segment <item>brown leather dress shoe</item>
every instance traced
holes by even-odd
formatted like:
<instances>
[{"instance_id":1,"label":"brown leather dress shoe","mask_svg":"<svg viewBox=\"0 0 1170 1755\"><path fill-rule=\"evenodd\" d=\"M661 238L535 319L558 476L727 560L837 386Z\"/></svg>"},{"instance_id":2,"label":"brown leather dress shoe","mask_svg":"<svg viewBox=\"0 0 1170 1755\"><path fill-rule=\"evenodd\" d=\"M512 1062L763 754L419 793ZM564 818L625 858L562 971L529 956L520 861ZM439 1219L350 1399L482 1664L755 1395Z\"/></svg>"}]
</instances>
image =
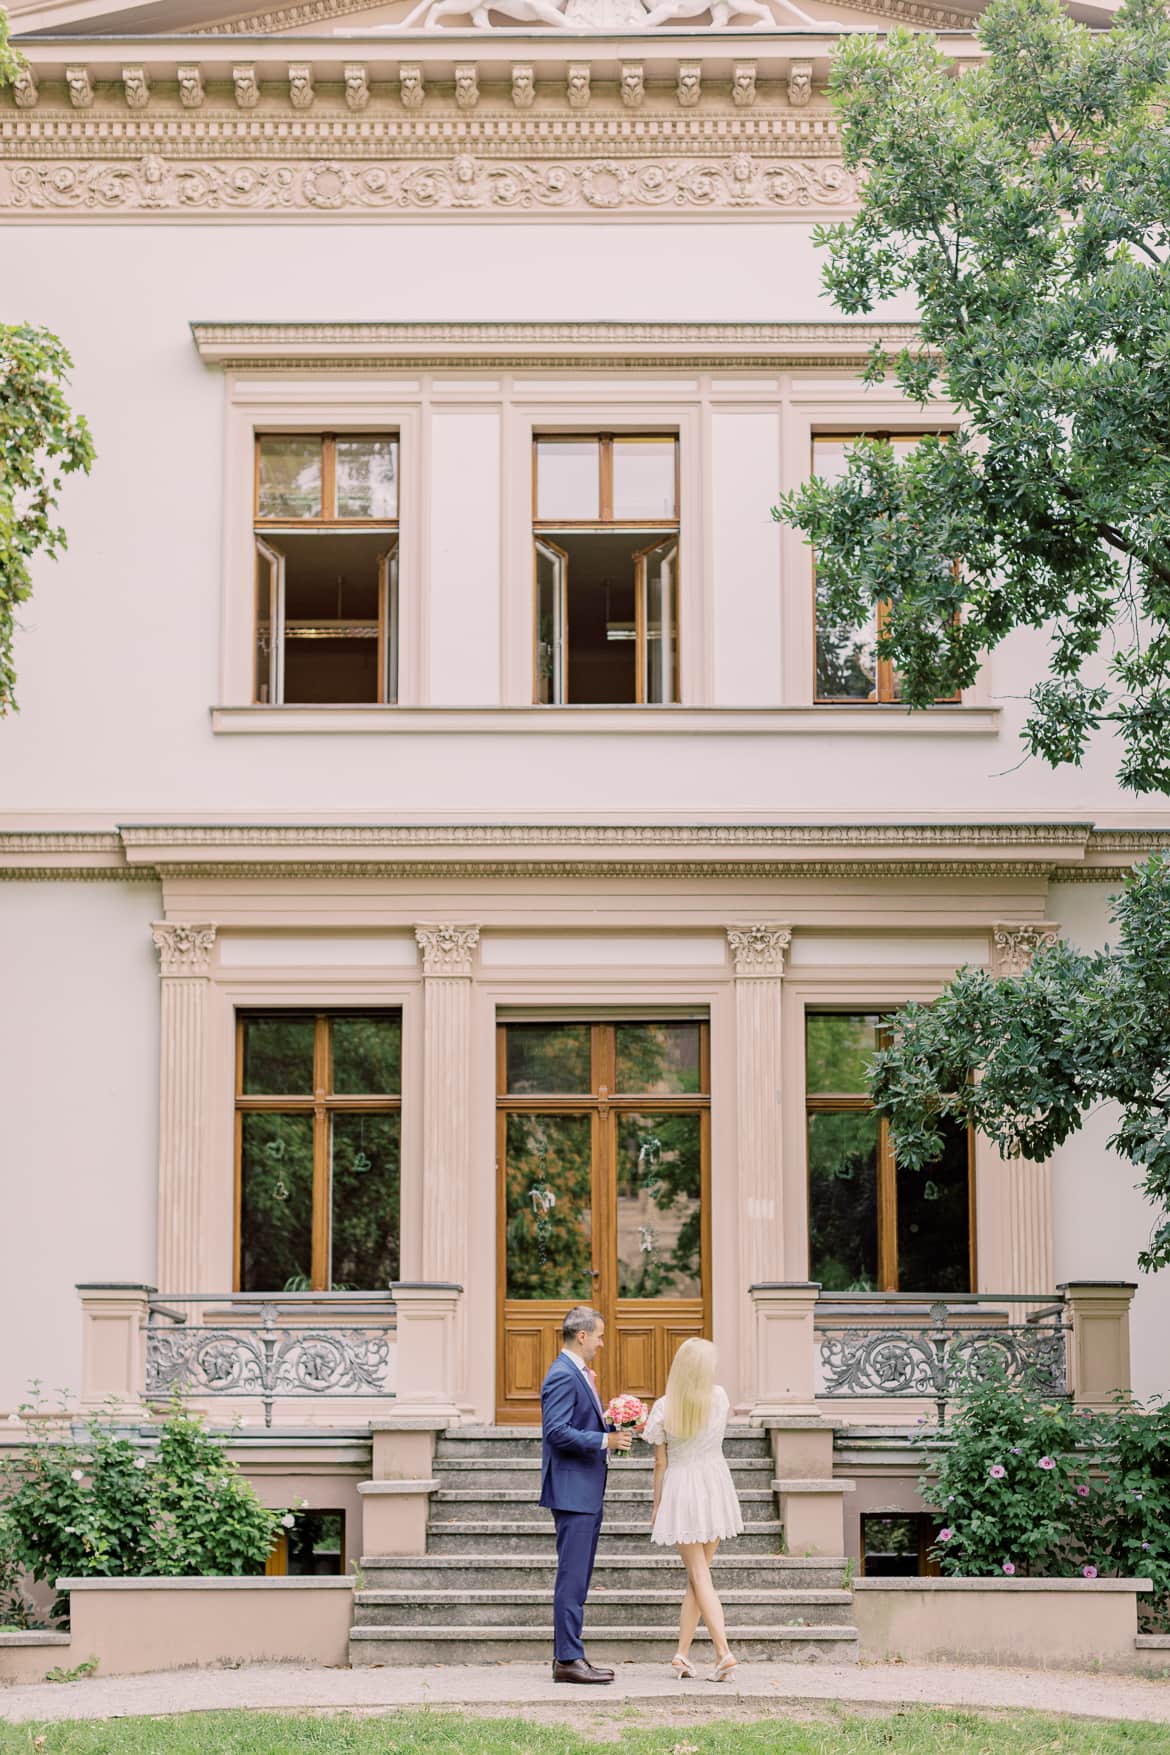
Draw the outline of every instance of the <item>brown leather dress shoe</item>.
<instances>
[{"instance_id":1,"label":"brown leather dress shoe","mask_svg":"<svg viewBox=\"0 0 1170 1755\"><path fill-rule=\"evenodd\" d=\"M552 1670L553 1681L560 1683L589 1684L608 1684L614 1680L614 1672L610 1670L596 1668L583 1659L563 1662L554 1659Z\"/></svg>"}]
</instances>

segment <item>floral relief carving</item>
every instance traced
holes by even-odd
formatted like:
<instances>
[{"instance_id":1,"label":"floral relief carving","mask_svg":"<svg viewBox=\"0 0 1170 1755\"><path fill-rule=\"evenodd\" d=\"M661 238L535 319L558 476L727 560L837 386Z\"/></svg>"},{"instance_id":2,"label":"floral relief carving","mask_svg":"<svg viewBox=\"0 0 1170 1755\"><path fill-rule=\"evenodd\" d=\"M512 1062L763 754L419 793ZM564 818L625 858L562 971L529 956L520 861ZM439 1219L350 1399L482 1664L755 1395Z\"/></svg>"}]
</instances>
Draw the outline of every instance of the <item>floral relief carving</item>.
<instances>
[{"instance_id":1,"label":"floral relief carving","mask_svg":"<svg viewBox=\"0 0 1170 1755\"><path fill-rule=\"evenodd\" d=\"M19 109L30 109L36 106L39 94L36 78L32 68L24 62L17 71L12 87L14 102Z\"/></svg>"},{"instance_id":2,"label":"floral relief carving","mask_svg":"<svg viewBox=\"0 0 1170 1755\"><path fill-rule=\"evenodd\" d=\"M424 977L470 977L473 971L473 956L479 941L480 929L476 926L443 924L415 926L415 934L422 956Z\"/></svg>"},{"instance_id":3,"label":"floral relief carving","mask_svg":"<svg viewBox=\"0 0 1170 1755\"><path fill-rule=\"evenodd\" d=\"M258 102L260 93L259 86L254 66L245 64L233 66L233 83L235 99L238 109L249 110L255 107Z\"/></svg>"},{"instance_id":4,"label":"floral relief carving","mask_svg":"<svg viewBox=\"0 0 1170 1755\"><path fill-rule=\"evenodd\" d=\"M194 925L154 922L151 929L153 940L160 957L160 972L163 977L205 975L209 972L211 952L216 938L216 926L210 923Z\"/></svg>"},{"instance_id":5,"label":"floral relief carving","mask_svg":"<svg viewBox=\"0 0 1170 1755\"><path fill-rule=\"evenodd\" d=\"M483 158L461 151L448 160L256 160L247 161L169 160L154 152L138 158L90 162L50 161L0 166L0 210L38 212L287 212L291 211L441 213L455 209L516 214L576 210L599 213L647 210L716 211L722 208L773 211L847 207L857 189L853 174L834 162L762 161L745 152L725 158L603 159L540 161Z\"/></svg>"},{"instance_id":6,"label":"floral relief carving","mask_svg":"<svg viewBox=\"0 0 1170 1755\"><path fill-rule=\"evenodd\" d=\"M366 66L359 64L347 64L344 70L344 88L347 107L354 112L364 111L371 99Z\"/></svg>"},{"instance_id":7,"label":"floral relief carving","mask_svg":"<svg viewBox=\"0 0 1170 1755\"><path fill-rule=\"evenodd\" d=\"M809 104L812 94L812 81L813 67L810 61L792 61L789 70L787 92L789 104L795 107L804 107Z\"/></svg>"},{"instance_id":8,"label":"floral relief carving","mask_svg":"<svg viewBox=\"0 0 1170 1755\"><path fill-rule=\"evenodd\" d=\"M289 100L294 108L300 110L307 109L313 104L314 96L312 69L308 64L293 64L288 67Z\"/></svg>"},{"instance_id":9,"label":"floral relief carving","mask_svg":"<svg viewBox=\"0 0 1170 1755\"><path fill-rule=\"evenodd\" d=\"M409 111L415 111L422 107L425 96L425 91L423 75L420 67L416 65L402 65L399 70L399 88L401 104Z\"/></svg>"},{"instance_id":10,"label":"floral relief carving","mask_svg":"<svg viewBox=\"0 0 1170 1755\"><path fill-rule=\"evenodd\" d=\"M512 67L512 81L511 94L513 106L519 110L528 110L535 100L535 88L534 71L532 65L517 65Z\"/></svg>"},{"instance_id":11,"label":"floral relief carving","mask_svg":"<svg viewBox=\"0 0 1170 1755\"><path fill-rule=\"evenodd\" d=\"M639 109L643 104L645 95L644 70L641 64L624 63L621 67L620 78L620 94L623 105L630 109Z\"/></svg>"},{"instance_id":12,"label":"floral relief carving","mask_svg":"<svg viewBox=\"0 0 1170 1755\"><path fill-rule=\"evenodd\" d=\"M692 108L699 104L701 93L701 66L696 63L684 63L678 68L676 94L679 107Z\"/></svg>"},{"instance_id":13,"label":"floral relief carving","mask_svg":"<svg viewBox=\"0 0 1170 1755\"><path fill-rule=\"evenodd\" d=\"M95 93L88 69L81 67L68 67L66 71L66 85L70 103L74 109L87 109L93 106Z\"/></svg>"},{"instance_id":14,"label":"floral relief carving","mask_svg":"<svg viewBox=\"0 0 1170 1755\"><path fill-rule=\"evenodd\" d=\"M757 65L753 63L737 63L733 69L731 93L734 104L741 108L754 106L757 95Z\"/></svg>"},{"instance_id":15,"label":"floral relief carving","mask_svg":"<svg viewBox=\"0 0 1170 1755\"><path fill-rule=\"evenodd\" d=\"M455 67L455 98L458 108L463 111L469 111L475 108L479 101L478 68L472 63Z\"/></svg>"},{"instance_id":16,"label":"floral relief carving","mask_svg":"<svg viewBox=\"0 0 1170 1755\"><path fill-rule=\"evenodd\" d=\"M202 107L205 95L202 74L199 66L179 66L177 70L178 89L180 101L183 107L189 109Z\"/></svg>"},{"instance_id":17,"label":"floral relief carving","mask_svg":"<svg viewBox=\"0 0 1170 1755\"><path fill-rule=\"evenodd\" d=\"M127 107L133 110L140 110L147 107L150 96L150 79L142 66L129 66L122 69L122 80L125 99Z\"/></svg>"},{"instance_id":18,"label":"floral relief carving","mask_svg":"<svg viewBox=\"0 0 1170 1755\"><path fill-rule=\"evenodd\" d=\"M992 975L999 977L1019 977L1027 972L1037 951L1059 940L1060 927L1057 923L999 923L994 924L992 930Z\"/></svg>"},{"instance_id":19,"label":"floral relief carving","mask_svg":"<svg viewBox=\"0 0 1170 1755\"><path fill-rule=\"evenodd\" d=\"M591 67L587 64L570 64L567 75L566 94L569 106L574 109L583 109L589 104L590 98Z\"/></svg>"},{"instance_id":20,"label":"floral relief carving","mask_svg":"<svg viewBox=\"0 0 1170 1755\"><path fill-rule=\"evenodd\" d=\"M779 978L784 975L786 958L792 939L792 927L762 924L727 927L727 937L737 977Z\"/></svg>"}]
</instances>

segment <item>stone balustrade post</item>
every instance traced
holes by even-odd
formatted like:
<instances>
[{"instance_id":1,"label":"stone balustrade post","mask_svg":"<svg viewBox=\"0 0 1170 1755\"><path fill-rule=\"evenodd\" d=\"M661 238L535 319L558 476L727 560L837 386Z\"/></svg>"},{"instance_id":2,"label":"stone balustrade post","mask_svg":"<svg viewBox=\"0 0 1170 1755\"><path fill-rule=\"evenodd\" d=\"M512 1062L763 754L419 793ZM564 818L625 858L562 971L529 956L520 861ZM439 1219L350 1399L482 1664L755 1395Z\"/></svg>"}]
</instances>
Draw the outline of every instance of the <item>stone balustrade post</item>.
<instances>
[{"instance_id":1,"label":"stone balustrade post","mask_svg":"<svg viewBox=\"0 0 1170 1755\"><path fill-rule=\"evenodd\" d=\"M1077 1406L1103 1410L1112 1409L1118 1397L1129 1399L1132 1393L1130 1354L1129 1310L1137 1285L1133 1283L1080 1281L1063 1283L1058 1289L1064 1297L1068 1324L1067 1347L1069 1389Z\"/></svg>"},{"instance_id":2,"label":"stone balustrade post","mask_svg":"<svg viewBox=\"0 0 1170 1755\"><path fill-rule=\"evenodd\" d=\"M168 1293L201 1291L202 1199L207 1117L207 1020L211 957L216 935L215 924L153 923L152 935L160 957L161 985L157 1278Z\"/></svg>"},{"instance_id":3,"label":"stone balustrade post","mask_svg":"<svg viewBox=\"0 0 1170 1755\"><path fill-rule=\"evenodd\" d=\"M82 1358L81 1405L84 1409L136 1416L146 1415L143 1399L146 1374L146 1329L153 1287L139 1283L89 1283L76 1285L82 1307Z\"/></svg>"},{"instance_id":4,"label":"stone balustrade post","mask_svg":"<svg viewBox=\"0 0 1170 1755\"><path fill-rule=\"evenodd\" d=\"M462 1288L459 1284L393 1282L391 1286L397 1315L396 1328L394 1422L425 1419L436 1427L457 1421L460 1415L456 1400L458 1360L456 1342L456 1320Z\"/></svg>"},{"instance_id":5,"label":"stone balustrade post","mask_svg":"<svg viewBox=\"0 0 1170 1755\"><path fill-rule=\"evenodd\" d=\"M820 1417L816 1401L816 1371L814 1315L820 1284L807 1282L761 1282L749 1286L754 1315L755 1378L750 1418L763 1421L790 1416Z\"/></svg>"}]
</instances>

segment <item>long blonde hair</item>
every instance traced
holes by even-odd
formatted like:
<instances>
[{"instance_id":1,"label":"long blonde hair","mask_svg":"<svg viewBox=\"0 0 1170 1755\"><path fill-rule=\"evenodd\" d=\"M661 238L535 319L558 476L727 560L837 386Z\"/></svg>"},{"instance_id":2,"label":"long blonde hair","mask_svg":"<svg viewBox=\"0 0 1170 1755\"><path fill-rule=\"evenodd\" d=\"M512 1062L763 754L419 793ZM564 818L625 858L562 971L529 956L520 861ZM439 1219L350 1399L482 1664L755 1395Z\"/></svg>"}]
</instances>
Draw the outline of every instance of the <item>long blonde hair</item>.
<instances>
[{"instance_id":1,"label":"long blonde hair","mask_svg":"<svg viewBox=\"0 0 1170 1755\"><path fill-rule=\"evenodd\" d=\"M715 1346L706 1339L692 1337L684 1341L676 1354L668 1375L665 1393L665 1428L669 1436L684 1440L695 1437L706 1425L711 1413L717 1356Z\"/></svg>"}]
</instances>

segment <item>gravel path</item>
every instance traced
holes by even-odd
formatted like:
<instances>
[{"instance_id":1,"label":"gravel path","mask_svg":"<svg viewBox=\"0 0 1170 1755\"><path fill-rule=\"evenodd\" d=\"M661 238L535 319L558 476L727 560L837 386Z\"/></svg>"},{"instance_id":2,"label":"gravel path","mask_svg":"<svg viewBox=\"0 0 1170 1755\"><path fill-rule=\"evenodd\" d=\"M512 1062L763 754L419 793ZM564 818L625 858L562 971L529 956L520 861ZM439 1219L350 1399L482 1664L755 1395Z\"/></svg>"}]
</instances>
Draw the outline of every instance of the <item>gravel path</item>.
<instances>
[{"instance_id":1,"label":"gravel path","mask_svg":"<svg viewBox=\"0 0 1170 1755\"><path fill-rule=\"evenodd\" d=\"M763 1717L788 1703L838 1702L873 1709L917 1705L1036 1710L1081 1717L1170 1723L1170 1681L1051 1671L1020 1671L949 1666L743 1664L733 1685L680 1684L660 1665L622 1664L611 1688L583 1690L553 1685L547 1665L528 1664L332 1669L279 1665L177 1671L125 1677L93 1677L73 1684L0 1687L0 1719L12 1722L141 1716L229 1709L377 1713L428 1704L578 1721L585 1713L633 1703L669 1701L673 1707L710 1718L759 1712Z\"/></svg>"}]
</instances>

